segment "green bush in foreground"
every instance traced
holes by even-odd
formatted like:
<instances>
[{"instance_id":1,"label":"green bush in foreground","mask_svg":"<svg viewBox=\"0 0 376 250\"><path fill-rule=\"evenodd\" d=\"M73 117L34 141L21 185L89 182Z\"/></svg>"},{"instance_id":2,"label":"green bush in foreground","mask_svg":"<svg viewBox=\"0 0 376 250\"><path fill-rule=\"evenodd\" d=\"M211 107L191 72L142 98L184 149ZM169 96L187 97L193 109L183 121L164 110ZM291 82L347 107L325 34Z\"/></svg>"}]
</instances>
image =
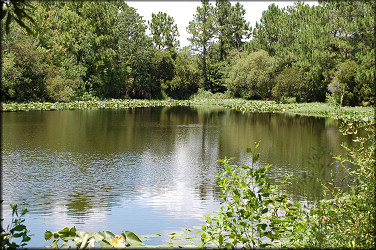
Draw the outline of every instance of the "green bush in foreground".
<instances>
[{"instance_id":1,"label":"green bush in foreground","mask_svg":"<svg viewBox=\"0 0 376 250\"><path fill-rule=\"evenodd\" d=\"M256 164L260 154L253 154L252 163L251 167L243 165L239 166L235 165L231 165L229 159L220 160L224 165L224 171L218 175L219 177L218 183L221 188L221 196L225 203L217 213L213 216L205 215L206 223L202 228L203 229L201 237L203 247L210 246L215 246L221 248L234 248L243 247L247 248L264 247L294 247L298 246L298 242L303 236L306 224L305 222L306 212L302 210L299 203L294 204L286 197L288 196L280 193L279 186L271 184L271 180L266 172L272 165L260 166ZM257 142L255 145L256 149L259 145ZM251 149L246 150L252 153Z\"/></svg>"},{"instance_id":2,"label":"green bush in foreground","mask_svg":"<svg viewBox=\"0 0 376 250\"><path fill-rule=\"evenodd\" d=\"M30 241L30 236L29 231L23 223L25 222L24 216L29 210L25 209L18 210L18 205L11 205L12 211L12 219L11 224L8 225L6 229L3 227L2 222L0 229L1 233L1 237L0 239L1 243L0 245L0 249L14 249L26 246L28 241ZM20 241L19 244L12 240ZM3 222L3 219L0 220Z\"/></svg>"},{"instance_id":3,"label":"green bush in foreground","mask_svg":"<svg viewBox=\"0 0 376 250\"><path fill-rule=\"evenodd\" d=\"M308 209L304 209L298 204L291 203L286 196L280 193L278 185L272 185L266 172L271 166L257 166L258 154L253 154L253 159L251 167L233 165L226 159L219 161L224 164L224 171L220 173L218 183L221 188L221 195L225 204L213 215L205 215L206 223L202 228L202 247L236 248L238 247L255 248L261 247L330 248L336 247L375 248L375 210L375 127L371 124L367 129L371 132L367 137L354 140L359 145L352 148L345 147L349 153L345 159L340 156L334 157L339 165L344 168L352 179L351 192L346 192L330 183L324 185L324 198L312 207ZM347 129L343 133L357 133L357 126L343 126ZM249 148L247 151L252 152Z\"/></svg>"},{"instance_id":4,"label":"green bush in foreground","mask_svg":"<svg viewBox=\"0 0 376 250\"><path fill-rule=\"evenodd\" d=\"M347 157L337 156L335 158L339 165L345 169L353 181L350 187L350 191L346 192L338 187L333 187L332 182L324 186L324 198L312 209L310 222L311 234L307 242L309 246L330 248L337 247L366 248L375 248L375 237L376 233L375 228L376 223L375 178L375 126L371 126L366 129L370 132L367 137L358 137L354 140L357 144L357 146L350 148L345 145L342 146L348 151ZM357 133L356 126L354 129L343 131L347 133ZM333 197L331 200L326 197Z\"/></svg>"}]
</instances>

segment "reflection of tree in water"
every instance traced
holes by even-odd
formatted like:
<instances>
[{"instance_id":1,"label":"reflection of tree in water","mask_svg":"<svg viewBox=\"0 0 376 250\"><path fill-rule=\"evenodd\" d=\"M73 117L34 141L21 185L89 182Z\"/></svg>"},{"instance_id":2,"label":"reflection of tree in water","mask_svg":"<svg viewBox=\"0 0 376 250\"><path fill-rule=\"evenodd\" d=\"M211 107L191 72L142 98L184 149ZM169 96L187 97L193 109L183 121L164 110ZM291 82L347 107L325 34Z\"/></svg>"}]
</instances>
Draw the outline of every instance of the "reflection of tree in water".
<instances>
[{"instance_id":1,"label":"reflection of tree in water","mask_svg":"<svg viewBox=\"0 0 376 250\"><path fill-rule=\"evenodd\" d=\"M70 197L66 199L66 203L65 205L67 208L67 214L69 215L80 216L78 217L85 216L92 208L93 210L93 205L97 206L96 202L94 203L91 196L86 193L82 192L74 192L76 193L71 193L67 196Z\"/></svg>"},{"instance_id":2,"label":"reflection of tree in water","mask_svg":"<svg viewBox=\"0 0 376 250\"><path fill-rule=\"evenodd\" d=\"M271 164L275 165L268 171L273 179L280 180L286 172L296 177L301 185L292 185L288 191L299 197L315 197L316 189L312 184L304 184L299 174L303 172L318 178L320 170L317 164L310 165L306 163L314 152L313 148L317 149L325 145L328 151L341 153L340 140L352 140L344 137L338 131L338 123L319 118L266 113L241 113L217 107L199 107L165 107L116 110L96 110L49 112L10 114L6 113L7 121L11 123L5 130L4 139L10 143L16 144L25 141L25 152L35 152L35 155L23 155L23 165L27 161L28 170L18 170L26 181L23 185L32 188L25 188L25 193L31 203L39 199L38 204L44 203L44 208L48 209L56 203L67 208L71 214L82 215L98 208L110 207L125 199L135 199L143 187L147 185L152 188L142 190L151 195L167 197L170 191L181 181L184 187L190 187L196 198L202 201L216 199L219 192L215 175L223 169L216 161L225 157L236 157L236 164L246 164L250 156L244 151L256 141L261 141L259 149L261 164ZM328 154L323 157L325 164L331 162L331 158ZM325 167L323 173L327 174L330 169ZM28 124L23 127L18 124Z\"/></svg>"}]
</instances>

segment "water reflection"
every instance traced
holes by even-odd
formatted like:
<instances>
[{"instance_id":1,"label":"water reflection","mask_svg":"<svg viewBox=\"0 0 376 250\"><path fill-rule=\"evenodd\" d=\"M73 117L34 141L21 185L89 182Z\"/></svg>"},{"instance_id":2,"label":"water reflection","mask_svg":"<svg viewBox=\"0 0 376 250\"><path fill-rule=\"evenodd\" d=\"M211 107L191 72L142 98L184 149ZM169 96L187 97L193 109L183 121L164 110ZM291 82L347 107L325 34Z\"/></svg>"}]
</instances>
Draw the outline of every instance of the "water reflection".
<instances>
[{"instance_id":1,"label":"water reflection","mask_svg":"<svg viewBox=\"0 0 376 250\"><path fill-rule=\"evenodd\" d=\"M27 221L33 221L34 247L43 244L43 230L59 230L66 226L80 225L79 229L91 231L108 230L116 232L131 230L143 234L160 232L198 224L203 215L211 212L219 207L218 188L215 184L215 175L221 168L216 161L226 156L235 157L237 162L244 164L250 163L250 156L244 151L254 143L261 140L259 151L261 164L273 164L270 177L280 181L287 172L296 177L307 176L306 180L300 179L287 189L298 200L312 202L321 194L315 178L327 180L329 176L331 157L329 152L344 153L339 143L346 141L351 145L351 136L344 137L338 131L338 122L330 119L270 114L242 113L219 108L197 107L163 107L122 110L98 110L2 113L3 142L2 189L4 201L4 218L10 220L9 203L24 204L31 212ZM338 183L345 174L337 170L336 177Z\"/></svg>"}]
</instances>

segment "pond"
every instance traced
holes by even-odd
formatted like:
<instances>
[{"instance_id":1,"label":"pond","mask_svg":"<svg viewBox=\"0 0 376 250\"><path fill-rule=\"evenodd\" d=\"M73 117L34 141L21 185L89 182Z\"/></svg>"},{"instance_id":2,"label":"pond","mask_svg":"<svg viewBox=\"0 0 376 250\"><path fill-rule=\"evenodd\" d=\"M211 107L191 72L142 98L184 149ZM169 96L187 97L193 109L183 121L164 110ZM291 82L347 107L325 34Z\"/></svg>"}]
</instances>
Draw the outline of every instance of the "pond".
<instances>
[{"instance_id":1,"label":"pond","mask_svg":"<svg viewBox=\"0 0 376 250\"><path fill-rule=\"evenodd\" d=\"M330 153L343 155L344 151L340 145L344 141L351 145L352 136L343 136L338 130L340 123L331 119L264 113L243 113L222 108L198 106L194 107L162 107L113 110L87 110L2 112L2 189L4 226L8 224L11 214L9 204L19 204L31 211L26 215L26 225L33 235L28 247L39 247L47 245L43 236L45 230L55 231L74 226L79 230L95 232L106 230L119 234L124 230L129 230L141 235L159 233L163 234L202 224L201 217L219 208L220 204L215 174L222 170L217 160L226 157L235 157L235 163L250 164L251 156L246 151L246 147L252 147L256 141L260 141L260 164L274 164L270 171L273 180L282 180L285 174L290 174L298 179L287 190L295 201L312 204L320 195L319 185L313 180L319 178L325 181L330 179L329 172L333 167L327 165L332 162ZM335 177L339 183L345 173L336 170ZM160 244L165 238L152 239L148 244Z\"/></svg>"}]
</instances>

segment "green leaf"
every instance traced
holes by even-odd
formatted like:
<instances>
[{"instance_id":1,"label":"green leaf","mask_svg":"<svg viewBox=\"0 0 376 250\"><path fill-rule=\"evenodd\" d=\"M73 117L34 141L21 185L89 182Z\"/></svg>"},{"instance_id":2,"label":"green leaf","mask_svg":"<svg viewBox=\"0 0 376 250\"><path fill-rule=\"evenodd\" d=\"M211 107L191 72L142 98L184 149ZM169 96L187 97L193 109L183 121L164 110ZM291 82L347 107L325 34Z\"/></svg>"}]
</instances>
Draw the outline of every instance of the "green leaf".
<instances>
[{"instance_id":1,"label":"green leaf","mask_svg":"<svg viewBox=\"0 0 376 250\"><path fill-rule=\"evenodd\" d=\"M46 241L50 240L52 238L53 234L51 231L47 231L45 232L45 236L44 236Z\"/></svg>"},{"instance_id":2,"label":"green leaf","mask_svg":"<svg viewBox=\"0 0 376 250\"><path fill-rule=\"evenodd\" d=\"M141 239L134 233L130 231L123 231L122 234L126 241L132 246L140 246L142 243Z\"/></svg>"},{"instance_id":3,"label":"green leaf","mask_svg":"<svg viewBox=\"0 0 376 250\"><path fill-rule=\"evenodd\" d=\"M253 163L256 163L258 160L260 155L258 154L254 155L253 156Z\"/></svg>"},{"instance_id":4,"label":"green leaf","mask_svg":"<svg viewBox=\"0 0 376 250\"><path fill-rule=\"evenodd\" d=\"M57 232L60 234L69 233L70 231L68 227L65 227L65 228Z\"/></svg>"},{"instance_id":5,"label":"green leaf","mask_svg":"<svg viewBox=\"0 0 376 250\"><path fill-rule=\"evenodd\" d=\"M88 245L89 235L86 233L84 236L84 237L80 246L78 247L81 249L87 248L85 247Z\"/></svg>"},{"instance_id":6,"label":"green leaf","mask_svg":"<svg viewBox=\"0 0 376 250\"><path fill-rule=\"evenodd\" d=\"M27 228L26 227L25 225L24 225L17 225L14 229L13 227L13 231L22 231Z\"/></svg>"},{"instance_id":7,"label":"green leaf","mask_svg":"<svg viewBox=\"0 0 376 250\"><path fill-rule=\"evenodd\" d=\"M54 233L53 234L54 238L57 239L61 236L56 232Z\"/></svg>"},{"instance_id":8,"label":"green leaf","mask_svg":"<svg viewBox=\"0 0 376 250\"><path fill-rule=\"evenodd\" d=\"M21 216L22 216L29 212L27 209L24 209L21 214Z\"/></svg>"},{"instance_id":9,"label":"green leaf","mask_svg":"<svg viewBox=\"0 0 376 250\"><path fill-rule=\"evenodd\" d=\"M248 153L252 153L252 149L251 148L247 148L246 151Z\"/></svg>"},{"instance_id":10,"label":"green leaf","mask_svg":"<svg viewBox=\"0 0 376 250\"><path fill-rule=\"evenodd\" d=\"M147 238L161 237L161 234L149 234L147 235L143 235L140 237ZM202 227L198 228L201 229L201 228Z\"/></svg>"},{"instance_id":11,"label":"green leaf","mask_svg":"<svg viewBox=\"0 0 376 250\"><path fill-rule=\"evenodd\" d=\"M100 247L103 248L112 248L112 246L110 242L109 243L106 239L102 239L104 240L100 241Z\"/></svg>"},{"instance_id":12,"label":"green leaf","mask_svg":"<svg viewBox=\"0 0 376 250\"><path fill-rule=\"evenodd\" d=\"M55 239L51 245L50 246L50 247L55 248L59 248L57 244L57 243L59 240L60 239Z\"/></svg>"},{"instance_id":13,"label":"green leaf","mask_svg":"<svg viewBox=\"0 0 376 250\"><path fill-rule=\"evenodd\" d=\"M99 234L103 236L104 239L109 239L111 237L115 238L115 236L112 232L108 231L102 231L104 232L99 232Z\"/></svg>"}]
</instances>

